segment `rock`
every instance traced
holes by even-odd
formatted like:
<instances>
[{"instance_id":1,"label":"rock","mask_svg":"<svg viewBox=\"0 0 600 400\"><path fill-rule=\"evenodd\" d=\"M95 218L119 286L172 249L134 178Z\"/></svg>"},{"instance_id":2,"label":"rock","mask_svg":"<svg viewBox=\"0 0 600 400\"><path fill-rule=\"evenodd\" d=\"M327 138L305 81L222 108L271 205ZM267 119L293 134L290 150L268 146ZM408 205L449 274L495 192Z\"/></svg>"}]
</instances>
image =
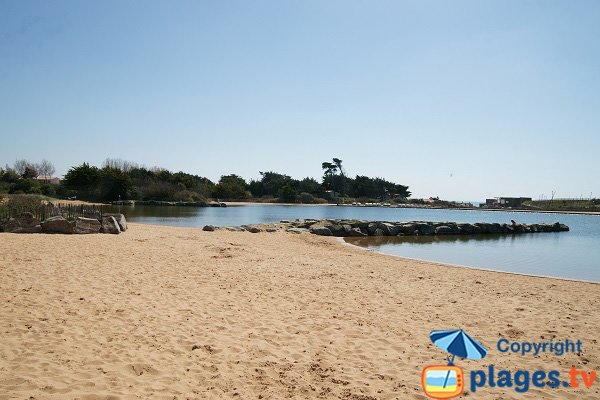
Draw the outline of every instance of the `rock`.
<instances>
[{"instance_id":1,"label":"rock","mask_svg":"<svg viewBox=\"0 0 600 400\"><path fill-rule=\"evenodd\" d=\"M534 224L530 225L530 230L535 233L539 232L539 227L537 226L539 225Z\"/></svg>"},{"instance_id":2,"label":"rock","mask_svg":"<svg viewBox=\"0 0 600 400\"><path fill-rule=\"evenodd\" d=\"M406 234L413 234L417 227L417 225L412 223L406 223L404 224L400 224L398 227L400 232Z\"/></svg>"},{"instance_id":3,"label":"rock","mask_svg":"<svg viewBox=\"0 0 600 400\"><path fill-rule=\"evenodd\" d=\"M118 234L121 232L120 229L119 225L116 220L113 216L103 216L102 222L101 225L101 232L104 233L114 234Z\"/></svg>"},{"instance_id":4,"label":"rock","mask_svg":"<svg viewBox=\"0 0 600 400\"><path fill-rule=\"evenodd\" d=\"M443 235L446 234L453 234L455 233L453 229L450 226L442 225L435 228L435 234Z\"/></svg>"},{"instance_id":5,"label":"rock","mask_svg":"<svg viewBox=\"0 0 600 400\"><path fill-rule=\"evenodd\" d=\"M400 231L399 227L398 227L391 223L385 222L381 222L377 224L377 228L382 230L386 236L395 236Z\"/></svg>"},{"instance_id":6,"label":"rock","mask_svg":"<svg viewBox=\"0 0 600 400\"><path fill-rule=\"evenodd\" d=\"M21 227L16 218L9 218L3 225L2 230L5 232L9 233L13 233L17 230L22 228Z\"/></svg>"},{"instance_id":7,"label":"rock","mask_svg":"<svg viewBox=\"0 0 600 400\"><path fill-rule=\"evenodd\" d=\"M385 232L381 229L380 228L376 228L373 232L372 236L385 236Z\"/></svg>"},{"instance_id":8,"label":"rock","mask_svg":"<svg viewBox=\"0 0 600 400\"><path fill-rule=\"evenodd\" d=\"M421 235L431 235L435 233L435 229L434 226L427 224L418 224L418 229Z\"/></svg>"},{"instance_id":9,"label":"rock","mask_svg":"<svg viewBox=\"0 0 600 400\"><path fill-rule=\"evenodd\" d=\"M72 234L73 232L74 224L68 221L62 216L55 216L47 219L40 224L43 232L45 233L49 233Z\"/></svg>"},{"instance_id":10,"label":"rock","mask_svg":"<svg viewBox=\"0 0 600 400\"><path fill-rule=\"evenodd\" d=\"M247 231L251 233L257 233L262 232L262 229L259 228L255 226L243 225L242 228L243 228Z\"/></svg>"},{"instance_id":11,"label":"rock","mask_svg":"<svg viewBox=\"0 0 600 400\"><path fill-rule=\"evenodd\" d=\"M42 233L42 230L41 225L35 225L35 226L20 228L17 230L13 232L15 233Z\"/></svg>"},{"instance_id":12,"label":"rock","mask_svg":"<svg viewBox=\"0 0 600 400\"><path fill-rule=\"evenodd\" d=\"M567 225L563 224L559 224L559 231L569 231L570 229Z\"/></svg>"},{"instance_id":13,"label":"rock","mask_svg":"<svg viewBox=\"0 0 600 400\"><path fill-rule=\"evenodd\" d=\"M457 224L458 228L460 228L461 229L463 233L470 234L477 234L481 233L481 229L479 226L472 224L467 223L463 223L461 224Z\"/></svg>"},{"instance_id":14,"label":"rock","mask_svg":"<svg viewBox=\"0 0 600 400\"><path fill-rule=\"evenodd\" d=\"M289 228L285 231L292 233L299 234L309 232L309 230L304 228Z\"/></svg>"},{"instance_id":15,"label":"rock","mask_svg":"<svg viewBox=\"0 0 600 400\"><path fill-rule=\"evenodd\" d=\"M28 212L24 212L15 218L11 218L5 222L2 228L3 231L9 233L37 233L39 224L38 220L34 218L33 214Z\"/></svg>"},{"instance_id":16,"label":"rock","mask_svg":"<svg viewBox=\"0 0 600 400\"><path fill-rule=\"evenodd\" d=\"M99 233L101 228L101 223L96 219L91 218L77 217L75 221L73 229L73 233L78 234L92 234Z\"/></svg>"},{"instance_id":17,"label":"rock","mask_svg":"<svg viewBox=\"0 0 600 400\"><path fill-rule=\"evenodd\" d=\"M34 227L39 224L38 220L34 218L33 214L29 212L22 212L16 219L19 225L23 228L29 228Z\"/></svg>"},{"instance_id":18,"label":"rock","mask_svg":"<svg viewBox=\"0 0 600 400\"><path fill-rule=\"evenodd\" d=\"M348 233L347 231L347 236L352 237L361 237L368 236L367 233L362 232L360 228L356 227L357 228L352 228Z\"/></svg>"},{"instance_id":19,"label":"rock","mask_svg":"<svg viewBox=\"0 0 600 400\"><path fill-rule=\"evenodd\" d=\"M332 225L328 225L326 226L331 232L333 236L343 237L344 236L346 231L342 225L334 224Z\"/></svg>"},{"instance_id":20,"label":"rock","mask_svg":"<svg viewBox=\"0 0 600 400\"><path fill-rule=\"evenodd\" d=\"M553 230L553 225L548 223L546 223L539 225L542 227L542 231L545 232L552 232Z\"/></svg>"},{"instance_id":21,"label":"rock","mask_svg":"<svg viewBox=\"0 0 600 400\"><path fill-rule=\"evenodd\" d=\"M503 227L498 223L491 223L493 224L489 224L489 233L502 233L503 231Z\"/></svg>"},{"instance_id":22,"label":"rock","mask_svg":"<svg viewBox=\"0 0 600 400\"><path fill-rule=\"evenodd\" d=\"M103 214L103 216L110 216L114 217L118 224L121 231L123 232L127 230L127 223L124 215L120 213L106 213L108 214Z\"/></svg>"},{"instance_id":23,"label":"rock","mask_svg":"<svg viewBox=\"0 0 600 400\"><path fill-rule=\"evenodd\" d=\"M203 227L203 231L208 231L210 232L215 231L216 228L212 225L206 225Z\"/></svg>"},{"instance_id":24,"label":"rock","mask_svg":"<svg viewBox=\"0 0 600 400\"><path fill-rule=\"evenodd\" d=\"M332 233L330 229L326 227L322 226L321 227L317 226L315 226L310 228L310 233L323 236L332 236Z\"/></svg>"},{"instance_id":25,"label":"rock","mask_svg":"<svg viewBox=\"0 0 600 400\"><path fill-rule=\"evenodd\" d=\"M491 224L485 223L475 223L474 226L476 226L480 228L481 233L489 233L489 225Z\"/></svg>"},{"instance_id":26,"label":"rock","mask_svg":"<svg viewBox=\"0 0 600 400\"><path fill-rule=\"evenodd\" d=\"M286 223L286 224L291 222L288 220L280 220L280 223Z\"/></svg>"},{"instance_id":27,"label":"rock","mask_svg":"<svg viewBox=\"0 0 600 400\"><path fill-rule=\"evenodd\" d=\"M266 228L266 232L273 233L278 231L278 229L273 227L268 227L270 228Z\"/></svg>"}]
</instances>

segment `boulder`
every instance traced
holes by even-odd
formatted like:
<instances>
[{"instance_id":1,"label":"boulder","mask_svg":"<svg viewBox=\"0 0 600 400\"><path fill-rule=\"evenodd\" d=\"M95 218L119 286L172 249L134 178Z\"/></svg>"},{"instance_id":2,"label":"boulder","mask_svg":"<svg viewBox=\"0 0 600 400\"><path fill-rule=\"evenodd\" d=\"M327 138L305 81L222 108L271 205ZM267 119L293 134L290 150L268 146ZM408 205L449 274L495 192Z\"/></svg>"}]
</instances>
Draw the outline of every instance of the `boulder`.
<instances>
[{"instance_id":1,"label":"boulder","mask_svg":"<svg viewBox=\"0 0 600 400\"><path fill-rule=\"evenodd\" d=\"M491 224L485 223L475 223L474 226L476 226L480 228L481 233L489 233L489 225Z\"/></svg>"},{"instance_id":2,"label":"boulder","mask_svg":"<svg viewBox=\"0 0 600 400\"><path fill-rule=\"evenodd\" d=\"M285 231L292 233L298 234L302 233L309 232L309 230L304 228L289 228Z\"/></svg>"},{"instance_id":3,"label":"boulder","mask_svg":"<svg viewBox=\"0 0 600 400\"><path fill-rule=\"evenodd\" d=\"M434 226L427 224L418 224L418 229L421 235L431 235L435 233L435 229Z\"/></svg>"},{"instance_id":4,"label":"boulder","mask_svg":"<svg viewBox=\"0 0 600 400\"><path fill-rule=\"evenodd\" d=\"M105 213L107 214L103 214L103 216L110 216L114 217L118 224L121 231L123 232L127 230L127 224L126 219L124 215L120 213Z\"/></svg>"},{"instance_id":5,"label":"boulder","mask_svg":"<svg viewBox=\"0 0 600 400\"><path fill-rule=\"evenodd\" d=\"M22 228L21 227L16 218L10 218L3 224L2 231L9 233L13 233L17 230Z\"/></svg>"},{"instance_id":6,"label":"boulder","mask_svg":"<svg viewBox=\"0 0 600 400\"><path fill-rule=\"evenodd\" d=\"M116 220L113 216L103 216L102 222L101 225L101 233L115 234L119 234L121 231L119 225Z\"/></svg>"},{"instance_id":7,"label":"boulder","mask_svg":"<svg viewBox=\"0 0 600 400\"><path fill-rule=\"evenodd\" d=\"M503 231L503 227L498 223L492 223L490 224L489 225L489 233L502 233Z\"/></svg>"},{"instance_id":8,"label":"boulder","mask_svg":"<svg viewBox=\"0 0 600 400\"><path fill-rule=\"evenodd\" d=\"M315 226L310 228L310 232L313 234L324 236L332 236L332 233L330 229L326 227L322 226L321 227L317 226Z\"/></svg>"},{"instance_id":9,"label":"boulder","mask_svg":"<svg viewBox=\"0 0 600 400\"><path fill-rule=\"evenodd\" d=\"M243 225L242 228L243 228L247 231L251 233L257 233L262 232L262 229L259 228L255 226L245 225Z\"/></svg>"},{"instance_id":10,"label":"boulder","mask_svg":"<svg viewBox=\"0 0 600 400\"><path fill-rule=\"evenodd\" d=\"M35 225L35 226L20 228L13 232L16 233L42 233L42 230L41 225Z\"/></svg>"},{"instance_id":11,"label":"boulder","mask_svg":"<svg viewBox=\"0 0 600 400\"><path fill-rule=\"evenodd\" d=\"M369 234L369 235L373 235L377 228L377 223L372 222L368 224L367 223L367 228L366 228Z\"/></svg>"},{"instance_id":12,"label":"boulder","mask_svg":"<svg viewBox=\"0 0 600 400\"><path fill-rule=\"evenodd\" d=\"M457 224L458 228L460 228L461 229L463 233L470 234L477 234L481 233L481 229L479 226L472 224L467 223L463 223L461 224Z\"/></svg>"},{"instance_id":13,"label":"boulder","mask_svg":"<svg viewBox=\"0 0 600 400\"><path fill-rule=\"evenodd\" d=\"M328 228L331 232L333 236L343 237L345 234L345 230L343 226L341 225L335 224L331 224L333 225L327 225L326 228Z\"/></svg>"},{"instance_id":14,"label":"boulder","mask_svg":"<svg viewBox=\"0 0 600 400\"><path fill-rule=\"evenodd\" d=\"M536 224L531 224L530 227L531 232L534 232L535 233L539 232L539 226Z\"/></svg>"},{"instance_id":15,"label":"boulder","mask_svg":"<svg viewBox=\"0 0 600 400\"><path fill-rule=\"evenodd\" d=\"M399 232L410 235L414 234L415 230L417 229L417 225L412 223L404 223L406 224L401 224L398 226L399 230Z\"/></svg>"},{"instance_id":16,"label":"boulder","mask_svg":"<svg viewBox=\"0 0 600 400\"><path fill-rule=\"evenodd\" d=\"M2 231L10 233L36 233L40 232L39 226L39 222L34 218L33 214L28 212L24 212L15 218L11 218L3 224Z\"/></svg>"},{"instance_id":17,"label":"boulder","mask_svg":"<svg viewBox=\"0 0 600 400\"><path fill-rule=\"evenodd\" d=\"M382 229L376 228L372 234L372 236L386 236L384 231Z\"/></svg>"},{"instance_id":18,"label":"boulder","mask_svg":"<svg viewBox=\"0 0 600 400\"><path fill-rule=\"evenodd\" d=\"M377 224L377 228L382 230L385 234L387 236L395 236L400 230L398 227L391 223L385 222L381 222Z\"/></svg>"},{"instance_id":19,"label":"boulder","mask_svg":"<svg viewBox=\"0 0 600 400\"><path fill-rule=\"evenodd\" d=\"M22 212L16 219L19 225L23 228L29 228L37 226L39 224L38 220L34 218L33 214L29 212Z\"/></svg>"},{"instance_id":20,"label":"boulder","mask_svg":"<svg viewBox=\"0 0 600 400\"><path fill-rule=\"evenodd\" d=\"M453 234L455 233L453 229L449 226L443 225L441 225L435 228L435 234L441 235L448 234Z\"/></svg>"},{"instance_id":21,"label":"boulder","mask_svg":"<svg viewBox=\"0 0 600 400\"><path fill-rule=\"evenodd\" d=\"M101 228L101 223L96 219L91 218L77 217L75 221L73 229L73 233L78 234L92 234L99 233Z\"/></svg>"},{"instance_id":22,"label":"boulder","mask_svg":"<svg viewBox=\"0 0 600 400\"><path fill-rule=\"evenodd\" d=\"M347 230L346 228L344 236L347 237L359 237L368 236L367 234L362 232L360 228L356 227L357 228L353 228L349 225L344 225L345 229L347 226Z\"/></svg>"},{"instance_id":23,"label":"boulder","mask_svg":"<svg viewBox=\"0 0 600 400\"><path fill-rule=\"evenodd\" d=\"M203 231L208 231L210 232L215 231L216 228L212 225L206 225L203 227Z\"/></svg>"},{"instance_id":24,"label":"boulder","mask_svg":"<svg viewBox=\"0 0 600 400\"><path fill-rule=\"evenodd\" d=\"M55 216L47 219L40 224L43 232L46 233L72 234L74 227L74 223L67 221L64 217L60 216Z\"/></svg>"}]
</instances>

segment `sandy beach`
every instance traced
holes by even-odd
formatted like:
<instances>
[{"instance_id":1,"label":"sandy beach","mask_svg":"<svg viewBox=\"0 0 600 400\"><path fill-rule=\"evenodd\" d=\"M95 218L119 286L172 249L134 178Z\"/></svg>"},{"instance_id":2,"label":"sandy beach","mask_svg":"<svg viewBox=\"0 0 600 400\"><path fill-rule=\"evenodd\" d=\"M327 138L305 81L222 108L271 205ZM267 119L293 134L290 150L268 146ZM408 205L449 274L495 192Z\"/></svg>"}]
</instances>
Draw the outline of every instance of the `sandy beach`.
<instances>
[{"instance_id":1,"label":"sandy beach","mask_svg":"<svg viewBox=\"0 0 600 400\"><path fill-rule=\"evenodd\" d=\"M220 398L259 399L424 399L420 380L423 366L444 363L446 354L429 342L428 333L434 329L463 328L491 350L485 359L456 361L466 372L493 364L497 369L558 370L566 376L572 365L585 370L600 370L600 347L597 341L600 324L600 285L443 266L372 253L339 243L337 239L306 234L232 232L130 224L130 230L120 235L21 235L0 233L0 399L191 399ZM481 388L467 398L500 399L600 399L600 379L591 388L531 388L523 395L510 388ZM578 354L526 356L499 353L495 347L500 337L515 341L582 340L584 350Z\"/></svg>"}]
</instances>

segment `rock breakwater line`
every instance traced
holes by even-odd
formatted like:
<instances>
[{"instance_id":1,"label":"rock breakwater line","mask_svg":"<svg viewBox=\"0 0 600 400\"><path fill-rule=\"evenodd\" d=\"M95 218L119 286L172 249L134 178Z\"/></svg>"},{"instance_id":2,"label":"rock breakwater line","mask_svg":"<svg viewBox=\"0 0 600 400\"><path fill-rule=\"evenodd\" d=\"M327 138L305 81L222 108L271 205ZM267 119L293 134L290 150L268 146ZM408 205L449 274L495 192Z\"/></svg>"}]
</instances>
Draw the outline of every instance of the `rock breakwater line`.
<instances>
[{"instance_id":1,"label":"rock breakwater line","mask_svg":"<svg viewBox=\"0 0 600 400\"><path fill-rule=\"evenodd\" d=\"M210 225L204 227L204 231L213 231L219 229L223 229L235 231L247 231L253 233L283 231L294 233L310 233L323 236L350 237L379 236L445 235L507 234L519 234L569 231L569 227L558 222L554 223L521 224L512 222L508 224L479 222L475 223L441 222L416 221L400 222L328 219L322 220L306 219L293 221L282 220L278 223L270 224L264 224L244 225L240 227L217 227Z\"/></svg>"}]
</instances>

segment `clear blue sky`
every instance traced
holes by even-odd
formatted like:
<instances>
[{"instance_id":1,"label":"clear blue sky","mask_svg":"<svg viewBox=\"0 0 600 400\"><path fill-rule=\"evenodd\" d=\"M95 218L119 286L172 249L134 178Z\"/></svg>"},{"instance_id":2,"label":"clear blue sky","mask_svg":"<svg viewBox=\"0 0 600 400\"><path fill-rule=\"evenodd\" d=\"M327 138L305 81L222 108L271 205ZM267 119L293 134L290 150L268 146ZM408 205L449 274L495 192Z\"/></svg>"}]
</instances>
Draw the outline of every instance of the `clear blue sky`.
<instances>
[{"instance_id":1,"label":"clear blue sky","mask_svg":"<svg viewBox=\"0 0 600 400\"><path fill-rule=\"evenodd\" d=\"M409 186L415 195L471 200L500 195L538 196L555 190L559 197L600 195L600 44L600 1L592 1L132 1L50 1L0 0L0 165L19 158L52 160L59 175L83 161L99 165L107 156L199 174L215 180L222 174L235 173L247 178L258 178L259 171L272 170L298 177L321 177L320 163L335 156L342 159L349 174L380 176Z\"/></svg>"}]
</instances>

